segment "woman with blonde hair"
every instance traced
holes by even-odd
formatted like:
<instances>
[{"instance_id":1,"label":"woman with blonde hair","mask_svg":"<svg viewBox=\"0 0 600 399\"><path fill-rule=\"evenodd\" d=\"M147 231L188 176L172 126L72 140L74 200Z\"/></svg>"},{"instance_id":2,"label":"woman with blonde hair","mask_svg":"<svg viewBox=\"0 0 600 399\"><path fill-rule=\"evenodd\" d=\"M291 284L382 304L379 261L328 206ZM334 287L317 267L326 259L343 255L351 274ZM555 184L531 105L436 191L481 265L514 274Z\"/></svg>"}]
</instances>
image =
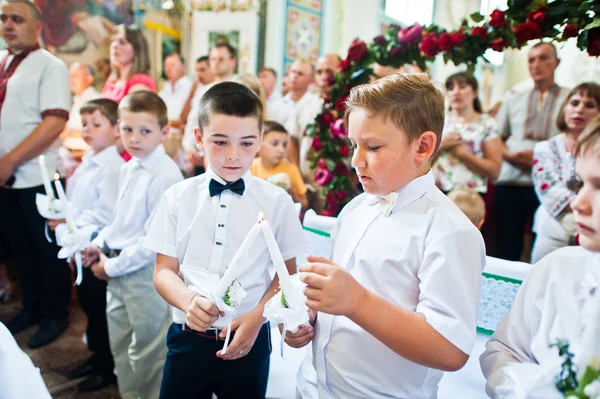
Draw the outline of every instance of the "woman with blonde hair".
<instances>
[{"instance_id":1,"label":"woman with blonde hair","mask_svg":"<svg viewBox=\"0 0 600 399\"><path fill-rule=\"evenodd\" d=\"M254 92L259 98L263 106L263 121L268 119L268 115L266 115L266 95L263 87L258 77L250 74L242 74L240 75L235 75L232 80L245 86Z\"/></svg>"},{"instance_id":2,"label":"woman with blonde hair","mask_svg":"<svg viewBox=\"0 0 600 399\"><path fill-rule=\"evenodd\" d=\"M150 70L149 50L147 42L141 29L135 25L118 25L115 30L110 47L110 60L112 67L112 71L106 82L104 89L102 91L102 97L110 99L118 103L131 92L147 90L146 91L156 92L156 84L149 74Z\"/></svg>"},{"instance_id":3,"label":"woman with blonde hair","mask_svg":"<svg viewBox=\"0 0 600 399\"><path fill-rule=\"evenodd\" d=\"M558 129L563 133L535 145L532 172L534 187L541 204L535 214L533 229L537 236L532 250L531 261L535 263L551 252L557 249L573 243L576 233L576 227L570 203L577 194L578 186L578 180L575 175L575 159L573 154L578 139L584 130L600 112L600 85L592 82L580 84L573 89L566 98L561 107L556 120Z\"/></svg>"}]
</instances>

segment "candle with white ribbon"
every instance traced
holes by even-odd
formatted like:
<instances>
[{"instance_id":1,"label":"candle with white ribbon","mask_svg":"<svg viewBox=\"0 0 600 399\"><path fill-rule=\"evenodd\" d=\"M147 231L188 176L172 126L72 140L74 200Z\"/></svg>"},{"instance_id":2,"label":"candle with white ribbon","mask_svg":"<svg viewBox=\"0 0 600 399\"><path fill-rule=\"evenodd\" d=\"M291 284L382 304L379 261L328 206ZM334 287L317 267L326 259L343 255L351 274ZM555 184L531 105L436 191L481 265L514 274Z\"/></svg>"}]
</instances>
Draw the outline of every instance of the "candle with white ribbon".
<instances>
[{"instance_id":1,"label":"candle with white ribbon","mask_svg":"<svg viewBox=\"0 0 600 399\"><path fill-rule=\"evenodd\" d=\"M252 228L236 252L224 274L219 281L215 289L215 298L223 298L227 292L228 289L233 282L237 277L240 271L241 262L238 261L242 258L246 256L254 243L261 230L259 222L257 222Z\"/></svg>"},{"instance_id":2,"label":"candle with white ribbon","mask_svg":"<svg viewBox=\"0 0 600 399\"><path fill-rule=\"evenodd\" d=\"M296 297L294 294L294 290L290 276L284 260L274 236L269 224L265 219L260 223L262 228L262 229L269 252L279 278L280 286L287 303L291 309L295 309L300 305L296 303Z\"/></svg>"},{"instance_id":3,"label":"candle with white ribbon","mask_svg":"<svg viewBox=\"0 0 600 399\"><path fill-rule=\"evenodd\" d=\"M68 226L71 231L75 230L75 226L72 209L66 195L62 185L60 181L60 177L57 172L55 175L55 185L64 215Z\"/></svg>"},{"instance_id":4,"label":"candle with white ribbon","mask_svg":"<svg viewBox=\"0 0 600 399\"><path fill-rule=\"evenodd\" d=\"M44 155L40 155L38 159L41 175L44 187L46 194L48 197L48 202L50 202L55 199L54 196L47 170L45 162L45 158Z\"/></svg>"}]
</instances>

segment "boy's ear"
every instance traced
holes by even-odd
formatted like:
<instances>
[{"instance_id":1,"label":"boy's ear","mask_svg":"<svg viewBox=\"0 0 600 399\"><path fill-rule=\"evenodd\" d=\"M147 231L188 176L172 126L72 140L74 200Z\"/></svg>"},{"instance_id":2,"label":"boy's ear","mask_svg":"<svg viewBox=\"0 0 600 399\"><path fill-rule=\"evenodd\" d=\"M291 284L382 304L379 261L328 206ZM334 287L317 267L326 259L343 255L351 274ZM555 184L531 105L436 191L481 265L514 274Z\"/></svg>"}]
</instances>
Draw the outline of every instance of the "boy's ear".
<instances>
[{"instance_id":1,"label":"boy's ear","mask_svg":"<svg viewBox=\"0 0 600 399\"><path fill-rule=\"evenodd\" d=\"M115 139L119 139L121 135L119 124L120 123L118 123L113 126L114 137Z\"/></svg>"},{"instance_id":2,"label":"boy's ear","mask_svg":"<svg viewBox=\"0 0 600 399\"><path fill-rule=\"evenodd\" d=\"M435 133L431 131L424 131L420 136L417 141L418 141L418 145L416 157L416 162L421 163L427 162L433 155L435 151L437 142L437 137Z\"/></svg>"},{"instance_id":3,"label":"boy's ear","mask_svg":"<svg viewBox=\"0 0 600 399\"><path fill-rule=\"evenodd\" d=\"M201 129L199 128L201 127L198 127L194 128L194 134L196 141L196 145L198 149L198 150L202 150L204 147L203 138L203 134Z\"/></svg>"},{"instance_id":4,"label":"boy's ear","mask_svg":"<svg viewBox=\"0 0 600 399\"><path fill-rule=\"evenodd\" d=\"M170 129L171 128L167 125L163 127L161 131L161 141L165 141L167 139Z\"/></svg>"},{"instance_id":5,"label":"boy's ear","mask_svg":"<svg viewBox=\"0 0 600 399\"><path fill-rule=\"evenodd\" d=\"M477 226L478 230L482 230L481 229L485 222L485 219L482 219L478 224Z\"/></svg>"}]
</instances>

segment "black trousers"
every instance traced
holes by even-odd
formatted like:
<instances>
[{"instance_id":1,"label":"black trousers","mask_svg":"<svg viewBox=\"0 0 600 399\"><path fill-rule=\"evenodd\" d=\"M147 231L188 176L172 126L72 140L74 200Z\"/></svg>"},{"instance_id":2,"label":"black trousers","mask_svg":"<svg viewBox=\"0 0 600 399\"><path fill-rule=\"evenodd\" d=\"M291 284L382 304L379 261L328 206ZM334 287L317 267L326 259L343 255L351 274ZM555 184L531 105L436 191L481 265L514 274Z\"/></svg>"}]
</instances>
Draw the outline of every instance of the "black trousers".
<instances>
[{"instance_id":1,"label":"black trousers","mask_svg":"<svg viewBox=\"0 0 600 399\"><path fill-rule=\"evenodd\" d=\"M168 350L161 387L160 398L164 399L177 398L211 399L214 392L219 399L265 399L271 351L269 326L267 322L262 327L250 352L245 356L236 360L222 360L216 356L216 352L222 349L224 341L199 336L191 332L182 331L181 325L172 324L167 335L167 344Z\"/></svg>"},{"instance_id":2,"label":"black trousers","mask_svg":"<svg viewBox=\"0 0 600 399\"><path fill-rule=\"evenodd\" d=\"M6 244L0 248L5 253L1 255L0 259L16 258L18 263L19 277L23 298L24 311L39 315L46 319L65 319L68 315L68 307L71 290L71 278L70 271L65 260L57 258L59 248L55 243L54 235L50 234L54 243L48 243L44 233L46 220L38 213L35 202L36 193L44 193L43 186L24 189L16 189L0 188L0 240Z\"/></svg>"},{"instance_id":3,"label":"black trousers","mask_svg":"<svg viewBox=\"0 0 600 399\"><path fill-rule=\"evenodd\" d=\"M497 229L497 240L498 256L504 259L514 261L519 261L523 250L523 244L524 230L527 225L532 223L534 214L540 204L533 187L512 186L504 185L496 185L494 192L494 205Z\"/></svg>"},{"instance_id":4,"label":"black trousers","mask_svg":"<svg viewBox=\"0 0 600 399\"><path fill-rule=\"evenodd\" d=\"M114 364L110 347L106 314L106 296L107 282L96 278L93 274L90 268L83 268L83 279L81 284L77 288L77 293L80 306L88 318L87 323L86 333L88 348L93 354L92 361L96 368L98 374L108 376L113 374Z\"/></svg>"}]
</instances>

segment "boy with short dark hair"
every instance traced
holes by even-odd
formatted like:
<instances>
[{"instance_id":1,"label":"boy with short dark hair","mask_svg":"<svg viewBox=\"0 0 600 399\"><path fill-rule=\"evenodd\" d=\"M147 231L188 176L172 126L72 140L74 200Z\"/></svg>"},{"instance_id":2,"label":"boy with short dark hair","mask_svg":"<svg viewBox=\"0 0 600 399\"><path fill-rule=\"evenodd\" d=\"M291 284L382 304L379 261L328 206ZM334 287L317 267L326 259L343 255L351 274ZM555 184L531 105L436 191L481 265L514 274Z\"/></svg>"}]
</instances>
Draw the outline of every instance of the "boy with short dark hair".
<instances>
[{"instance_id":1,"label":"boy with short dark hair","mask_svg":"<svg viewBox=\"0 0 600 399\"><path fill-rule=\"evenodd\" d=\"M354 88L349 95L345 116L354 153L351 161L365 192L352 200L342 211L332 234L334 243L332 260L309 255L309 264L300 267L301 279L306 285L307 304L312 311L311 326L300 328L296 334L286 333L286 343L300 348L312 340L319 398L348 397L385 398L435 398L443 370L457 370L465 364L474 343L481 275L485 260L484 244L480 233L461 211L437 188L430 167L430 160L439 145L444 119L444 95L424 74L397 74ZM300 372L298 386L301 393L309 383Z\"/></svg>"},{"instance_id":2,"label":"boy with short dark hair","mask_svg":"<svg viewBox=\"0 0 600 399\"><path fill-rule=\"evenodd\" d=\"M303 232L290 197L284 190L252 175L249 170L260 145L263 109L260 99L246 87L234 82L223 82L212 87L202 96L195 135L199 148L203 149L210 165L206 173L177 184L165 193L145 238L144 245L156 253L155 289L173 306L173 320L167 339L168 352L161 390L161 398L187 397L210 398L214 392L220 399L237 398L265 398L270 354L269 328L263 316L264 305L276 292L278 277L272 278L269 272L271 260L262 235L258 237L247 255L240 259L243 264L236 278L247 293L237 310L231 329L233 335L225 354L222 350L227 324L216 306L207 299L220 277L230 265L234 255L262 212L271 226L289 272L295 273L295 257L304 250Z\"/></svg>"},{"instance_id":3,"label":"boy with short dark hair","mask_svg":"<svg viewBox=\"0 0 600 399\"><path fill-rule=\"evenodd\" d=\"M119 125L124 148L134 157L121 168L118 197L114 214L109 224L102 230L94 241L95 246L86 250L85 264L90 265L95 277L108 281L107 314L110 343L117 371L119 390L122 397L152 398L158 395L166 350L164 342L168 325L169 308L153 287L152 278L156 253L142 247L140 241L146 233L147 226L163 193L171 186L183 179L181 172L172 159L166 154L162 144L169 132L166 106L157 94L147 91L133 92L119 103Z\"/></svg>"}]
</instances>

